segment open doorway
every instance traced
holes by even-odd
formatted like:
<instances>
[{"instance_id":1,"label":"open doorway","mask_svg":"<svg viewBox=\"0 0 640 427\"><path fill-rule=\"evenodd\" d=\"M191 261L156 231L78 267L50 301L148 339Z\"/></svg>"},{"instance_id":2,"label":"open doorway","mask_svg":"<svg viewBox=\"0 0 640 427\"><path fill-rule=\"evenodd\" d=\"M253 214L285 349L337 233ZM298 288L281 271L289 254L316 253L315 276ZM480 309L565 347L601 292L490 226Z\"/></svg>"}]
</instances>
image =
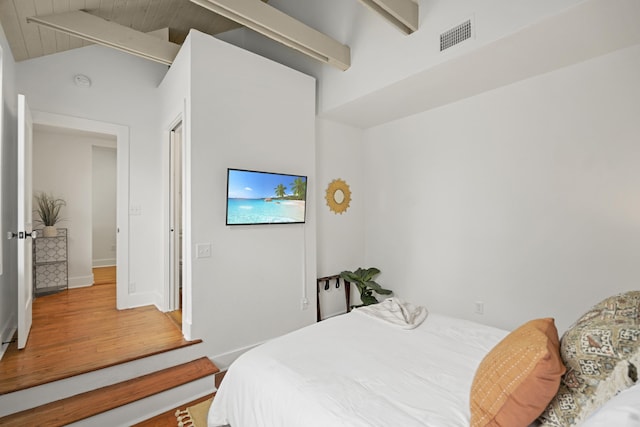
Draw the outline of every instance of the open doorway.
<instances>
[{"instance_id":1,"label":"open doorway","mask_svg":"<svg viewBox=\"0 0 640 427\"><path fill-rule=\"evenodd\" d=\"M169 254L169 279L170 283L169 308L169 316L182 328L183 267L183 204L183 174L184 170L183 163L183 126L180 120L170 132L169 151Z\"/></svg>"},{"instance_id":2,"label":"open doorway","mask_svg":"<svg viewBox=\"0 0 640 427\"><path fill-rule=\"evenodd\" d=\"M117 283L117 270L116 266L117 260L117 218L116 214L117 198L117 147L92 143L92 165L91 169L92 175L91 191L92 201L92 231L91 235L92 243L92 257L93 285Z\"/></svg>"},{"instance_id":3,"label":"open doorway","mask_svg":"<svg viewBox=\"0 0 640 427\"><path fill-rule=\"evenodd\" d=\"M97 140L97 144L87 144L86 148L87 162L92 165L93 159L93 153L92 149L94 145L114 150L116 171L115 176L116 183L115 194L115 242L113 235L107 244L111 255L104 258L112 264L115 259L116 272L116 308L123 309L132 307L128 290L128 257L129 203L128 199L129 173L129 131L127 127L103 122L43 112L33 111L33 121L36 129L47 129L70 134L89 136ZM70 268L69 274L73 279L70 283L70 287L85 286L93 283L93 275L91 269L93 262L91 214L92 209L91 184L93 179L90 175L84 185L89 186L88 195L82 202L86 209L74 217L74 221L83 218L87 224L82 225L82 234L78 230L74 231L74 235L69 235L70 243L78 247L78 242L70 240L87 235L89 239L83 239L82 245L86 246L83 262L84 267L74 273ZM63 173L68 181L77 170L86 166L76 158L74 154ZM45 165L47 160L45 155Z\"/></svg>"},{"instance_id":4,"label":"open doorway","mask_svg":"<svg viewBox=\"0 0 640 427\"><path fill-rule=\"evenodd\" d=\"M45 193L56 199L60 198L66 201L62 211L61 231L67 237L59 242L43 242L46 247L57 244L57 251L66 250L66 269L59 266L56 270L62 270L63 278L55 277L56 281L67 281L69 288L87 287L94 283L93 267L107 267L115 273L116 259L116 157L117 141L114 135L104 134L52 126L35 124L33 134L33 186L34 194ZM40 284L36 281L35 286L36 292L41 284L44 291L48 290L47 282L51 282L53 273L42 274L45 280ZM112 283L116 281L113 276Z\"/></svg>"}]
</instances>

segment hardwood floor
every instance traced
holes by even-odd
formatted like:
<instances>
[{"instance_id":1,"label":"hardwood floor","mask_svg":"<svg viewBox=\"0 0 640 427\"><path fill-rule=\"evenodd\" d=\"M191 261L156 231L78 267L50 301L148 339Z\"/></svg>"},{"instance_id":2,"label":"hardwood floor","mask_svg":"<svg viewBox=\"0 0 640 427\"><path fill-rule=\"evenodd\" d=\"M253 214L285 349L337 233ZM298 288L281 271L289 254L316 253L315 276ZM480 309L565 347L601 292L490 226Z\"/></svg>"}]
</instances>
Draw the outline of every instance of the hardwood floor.
<instances>
[{"instance_id":1,"label":"hardwood floor","mask_svg":"<svg viewBox=\"0 0 640 427\"><path fill-rule=\"evenodd\" d=\"M108 284L116 284L117 270L115 266L109 266L107 267L101 267L93 268L93 278L94 276L93 285Z\"/></svg>"},{"instance_id":2,"label":"hardwood floor","mask_svg":"<svg viewBox=\"0 0 640 427\"><path fill-rule=\"evenodd\" d=\"M182 330L182 310L177 310L166 313L174 322L179 329Z\"/></svg>"},{"instance_id":3,"label":"hardwood floor","mask_svg":"<svg viewBox=\"0 0 640 427\"><path fill-rule=\"evenodd\" d=\"M10 345L0 363L0 395L110 366L196 343L201 341L186 341L172 320L153 306L117 311L116 305L115 269L112 270L113 279L100 285L63 291L59 293L36 298L33 305L33 323L26 349L18 350L14 342Z\"/></svg>"}]
</instances>

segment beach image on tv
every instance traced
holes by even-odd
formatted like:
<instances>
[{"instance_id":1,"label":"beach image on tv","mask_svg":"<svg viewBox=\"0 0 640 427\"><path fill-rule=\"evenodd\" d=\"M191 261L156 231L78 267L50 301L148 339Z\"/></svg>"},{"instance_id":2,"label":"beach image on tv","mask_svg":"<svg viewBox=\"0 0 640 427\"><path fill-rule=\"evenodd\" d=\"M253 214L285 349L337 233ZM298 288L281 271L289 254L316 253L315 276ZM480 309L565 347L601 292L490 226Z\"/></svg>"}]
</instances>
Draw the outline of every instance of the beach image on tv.
<instances>
[{"instance_id":1,"label":"beach image on tv","mask_svg":"<svg viewBox=\"0 0 640 427\"><path fill-rule=\"evenodd\" d=\"M305 208L307 181L306 177L283 174L230 169L228 169L227 225L290 223L301 223L305 221Z\"/></svg>"}]
</instances>

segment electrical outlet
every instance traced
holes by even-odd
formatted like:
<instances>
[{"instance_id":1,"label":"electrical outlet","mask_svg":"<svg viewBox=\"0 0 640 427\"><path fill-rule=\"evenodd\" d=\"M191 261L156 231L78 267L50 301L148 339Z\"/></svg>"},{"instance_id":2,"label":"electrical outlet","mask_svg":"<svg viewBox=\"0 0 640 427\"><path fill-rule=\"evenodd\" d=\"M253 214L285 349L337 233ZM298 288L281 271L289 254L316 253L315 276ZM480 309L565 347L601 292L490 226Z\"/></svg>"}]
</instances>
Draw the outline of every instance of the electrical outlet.
<instances>
[{"instance_id":1,"label":"electrical outlet","mask_svg":"<svg viewBox=\"0 0 640 427\"><path fill-rule=\"evenodd\" d=\"M196 258L207 258L211 256L211 244L209 243L204 243L202 244L196 244Z\"/></svg>"},{"instance_id":2,"label":"electrical outlet","mask_svg":"<svg viewBox=\"0 0 640 427\"><path fill-rule=\"evenodd\" d=\"M132 294L136 292L136 283L134 282L130 282L129 285L129 294Z\"/></svg>"},{"instance_id":3,"label":"electrical outlet","mask_svg":"<svg viewBox=\"0 0 640 427\"><path fill-rule=\"evenodd\" d=\"M480 301L476 301L475 304L475 314L483 315L484 313L484 302Z\"/></svg>"},{"instance_id":4,"label":"electrical outlet","mask_svg":"<svg viewBox=\"0 0 640 427\"><path fill-rule=\"evenodd\" d=\"M306 298L302 298L301 301L301 310L305 310L308 309L309 303L308 299Z\"/></svg>"}]
</instances>

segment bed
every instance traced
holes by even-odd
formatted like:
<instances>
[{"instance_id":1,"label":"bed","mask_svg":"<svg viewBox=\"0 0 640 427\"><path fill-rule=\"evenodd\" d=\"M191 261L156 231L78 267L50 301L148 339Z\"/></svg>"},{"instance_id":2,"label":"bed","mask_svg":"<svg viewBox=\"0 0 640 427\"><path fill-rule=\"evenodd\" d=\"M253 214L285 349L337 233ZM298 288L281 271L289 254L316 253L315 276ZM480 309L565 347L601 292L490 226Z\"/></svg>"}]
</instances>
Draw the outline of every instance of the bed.
<instances>
[{"instance_id":1,"label":"bed","mask_svg":"<svg viewBox=\"0 0 640 427\"><path fill-rule=\"evenodd\" d=\"M208 415L208 427L229 425L233 427L402 427L515 426L541 425L552 427L574 426L597 427L607 425L607 420L616 420L616 426L640 427L640 383L636 380L640 359L640 290L607 298L586 312L562 337L562 347L552 318L534 319L511 332L469 321L431 313L421 322L406 327L360 309L322 321L265 343L243 354L231 365L214 399ZM581 366L600 366L599 372L578 371ZM593 350L595 341L608 345ZM373 306L380 310L387 301Z\"/></svg>"},{"instance_id":2,"label":"bed","mask_svg":"<svg viewBox=\"0 0 640 427\"><path fill-rule=\"evenodd\" d=\"M469 391L475 370L485 354L506 335L506 331L463 320L432 314L418 327L408 330L393 326L355 310L350 313L328 319L261 345L237 359L231 366L214 400L209 416L209 426L304 426L308 427L347 426L469 426Z\"/></svg>"}]
</instances>

